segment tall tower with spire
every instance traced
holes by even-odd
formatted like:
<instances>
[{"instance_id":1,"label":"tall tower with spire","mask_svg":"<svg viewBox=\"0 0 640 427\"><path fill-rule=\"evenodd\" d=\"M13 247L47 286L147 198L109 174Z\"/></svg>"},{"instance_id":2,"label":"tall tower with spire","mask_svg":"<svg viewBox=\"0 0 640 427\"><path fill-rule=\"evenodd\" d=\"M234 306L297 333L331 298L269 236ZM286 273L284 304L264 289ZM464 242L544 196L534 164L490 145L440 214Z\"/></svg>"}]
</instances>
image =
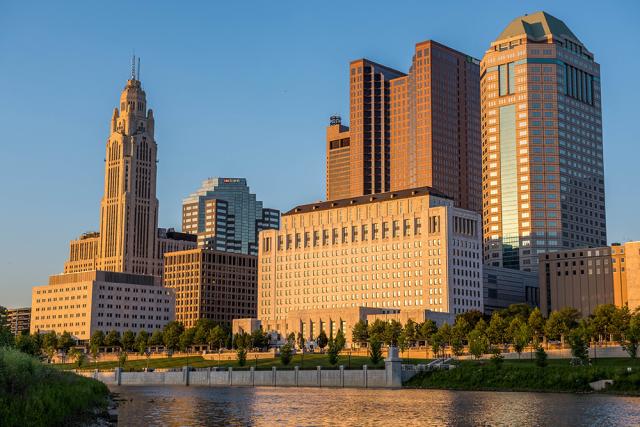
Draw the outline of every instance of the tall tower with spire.
<instances>
[{"instance_id":1,"label":"tall tower with spire","mask_svg":"<svg viewBox=\"0 0 640 427\"><path fill-rule=\"evenodd\" d=\"M101 203L97 268L103 270L141 274L154 274L156 263L154 253L156 246L158 217L158 201L156 197L156 171L157 145L154 138L154 121L152 109L147 109L146 95L136 74L135 56L132 61L132 71L120 98L120 108L115 108L111 121L110 134L106 146L104 193Z\"/></svg>"}]
</instances>

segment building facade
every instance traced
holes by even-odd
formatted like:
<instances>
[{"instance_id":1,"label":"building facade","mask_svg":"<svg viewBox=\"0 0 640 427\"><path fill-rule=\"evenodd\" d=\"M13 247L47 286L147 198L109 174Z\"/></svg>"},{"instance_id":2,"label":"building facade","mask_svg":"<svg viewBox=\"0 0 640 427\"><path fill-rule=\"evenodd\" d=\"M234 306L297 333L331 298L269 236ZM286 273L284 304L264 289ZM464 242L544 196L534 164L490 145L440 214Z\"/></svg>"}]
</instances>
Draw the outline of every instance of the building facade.
<instances>
[{"instance_id":1,"label":"building facade","mask_svg":"<svg viewBox=\"0 0 640 427\"><path fill-rule=\"evenodd\" d=\"M198 238L198 246L207 249L253 255L257 255L258 248L257 239L258 234L262 229L279 228L280 211L274 209L264 208L262 202L256 200L256 195L251 193L245 178L209 178L203 182L202 187L183 200L182 215L182 230L186 233L196 234Z\"/></svg>"},{"instance_id":2,"label":"building facade","mask_svg":"<svg viewBox=\"0 0 640 427\"><path fill-rule=\"evenodd\" d=\"M260 235L258 290L258 317L267 331L287 331L287 313L303 310L333 310L358 307L393 309L414 309L453 313L482 309L481 228L479 214L454 207L452 201L436 191L427 187L299 206L283 215L281 230L264 230Z\"/></svg>"},{"instance_id":3,"label":"building facade","mask_svg":"<svg viewBox=\"0 0 640 427\"><path fill-rule=\"evenodd\" d=\"M481 84L483 192L484 252L486 265L536 271L539 255L546 252L586 246L601 246L606 244L606 231L600 79L600 68L593 55L562 21L544 12L519 17L512 21L486 51L481 63Z\"/></svg>"},{"instance_id":4,"label":"building facade","mask_svg":"<svg viewBox=\"0 0 640 427\"><path fill-rule=\"evenodd\" d=\"M391 135L390 190L395 191L403 189L427 186L435 188L452 198L455 206L481 213L481 159L479 61L469 56L434 41L429 40L416 44L412 64L408 75L392 80L390 93Z\"/></svg>"},{"instance_id":5,"label":"building facade","mask_svg":"<svg viewBox=\"0 0 640 427\"><path fill-rule=\"evenodd\" d=\"M507 308L513 304L526 304L532 307L539 307L539 280L538 273L484 265L483 270L483 284L484 314L490 315L495 311Z\"/></svg>"},{"instance_id":6,"label":"building facade","mask_svg":"<svg viewBox=\"0 0 640 427\"><path fill-rule=\"evenodd\" d=\"M136 73L134 57L132 73L121 94L119 109L115 108L111 119L110 134L106 144L104 192L100 208L100 231L85 233L70 243L69 257L64 267L64 274L98 270L162 276L163 253L168 250L192 249L195 245L191 238L158 227L158 201L156 197L157 147L154 135L154 122L153 111L147 108L146 94Z\"/></svg>"},{"instance_id":7,"label":"building facade","mask_svg":"<svg viewBox=\"0 0 640 427\"><path fill-rule=\"evenodd\" d=\"M593 314L597 306L603 304L614 304L619 307L626 306L633 311L640 306L640 242L628 242L624 244L616 244L610 247L585 248L561 251L554 253L541 255L539 280L541 303L541 311L545 314L567 307L577 308L584 317Z\"/></svg>"},{"instance_id":8,"label":"building facade","mask_svg":"<svg viewBox=\"0 0 640 427\"><path fill-rule=\"evenodd\" d=\"M479 61L434 41L425 41L416 45L412 65L408 74L362 59L350 63L350 129L333 118L327 132L327 199L331 200L427 186L438 189L453 199L455 206L481 213L481 157L479 91Z\"/></svg>"},{"instance_id":9,"label":"building facade","mask_svg":"<svg viewBox=\"0 0 640 427\"><path fill-rule=\"evenodd\" d=\"M21 308L13 308L7 309L7 316L6 320L12 334L16 336L24 332L29 333L30 329L31 315L31 307L25 307Z\"/></svg>"},{"instance_id":10,"label":"building facade","mask_svg":"<svg viewBox=\"0 0 640 427\"><path fill-rule=\"evenodd\" d=\"M256 317L257 297L257 256L211 250L199 248L192 250L165 254L165 274L163 280L165 286L175 291L176 301L176 319L186 327L193 327L198 319L204 318L231 326L233 319Z\"/></svg>"},{"instance_id":11,"label":"building facade","mask_svg":"<svg viewBox=\"0 0 640 427\"><path fill-rule=\"evenodd\" d=\"M159 286L157 277L105 271L89 271L51 276L48 285L32 287L32 319L30 327L31 333L55 331L58 335L68 331L76 340L87 341L95 331L109 332L114 329L121 334L130 329L135 333L143 330L152 333L163 328L167 323L175 318L174 306L175 299L173 290Z\"/></svg>"}]
</instances>

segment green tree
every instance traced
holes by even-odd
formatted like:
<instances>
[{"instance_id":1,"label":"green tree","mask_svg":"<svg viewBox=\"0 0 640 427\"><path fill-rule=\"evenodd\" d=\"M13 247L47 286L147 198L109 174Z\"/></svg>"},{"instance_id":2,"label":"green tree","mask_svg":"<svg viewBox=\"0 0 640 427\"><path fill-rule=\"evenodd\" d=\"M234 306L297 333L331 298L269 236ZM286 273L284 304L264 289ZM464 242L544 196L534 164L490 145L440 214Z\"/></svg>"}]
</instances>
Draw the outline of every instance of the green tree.
<instances>
[{"instance_id":1,"label":"green tree","mask_svg":"<svg viewBox=\"0 0 640 427\"><path fill-rule=\"evenodd\" d=\"M389 346L398 344L398 340L402 331L402 326L400 322L394 319L386 323L384 332L383 337L384 343Z\"/></svg>"},{"instance_id":2,"label":"green tree","mask_svg":"<svg viewBox=\"0 0 640 427\"><path fill-rule=\"evenodd\" d=\"M128 358L126 351L120 351L118 358L119 366L120 367L124 370L126 362Z\"/></svg>"},{"instance_id":3,"label":"green tree","mask_svg":"<svg viewBox=\"0 0 640 427\"><path fill-rule=\"evenodd\" d=\"M613 304L601 304L596 307L591 322L598 342L601 342L603 338L606 341L610 341L610 337L619 338L623 326L620 323L623 317L619 313L619 309ZM627 314L628 312L628 308L626 308Z\"/></svg>"},{"instance_id":4,"label":"green tree","mask_svg":"<svg viewBox=\"0 0 640 427\"><path fill-rule=\"evenodd\" d=\"M148 347L149 335L146 331L142 330L142 331L138 332L135 338L134 345L135 350L139 353L137 354L143 355Z\"/></svg>"},{"instance_id":5,"label":"green tree","mask_svg":"<svg viewBox=\"0 0 640 427\"><path fill-rule=\"evenodd\" d=\"M236 350L238 365L242 367L246 365L247 353L247 349L244 347L238 347Z\"/></svg>"},{"instance_id":6,"label":"green tree","mask_svg":"<svg viewBox=\"0 0 640 427\"><path fill-rule=\"evenodd\" d=\"M61 350L65 353L68 353L69 349L76 344L76 342L73 338L69 332L65 331L58 337L57 348Z\"/></svg>"},{"instance_id":7,"label":"green tree","mask_svg":"<svg viewBox=\"0 0 640 427\"><path fill-rule=\"evenodd\" d=\"M253 348L263 349L269 346L269 341L267 333L260 328L254 330L251 334L251 344Z\"/></svg>"},{"instance_id":8,"label":"green tree","mask_svg":"<svg viewBox=\"0 0 640 427\"><path fill-rule=\"evenodd\" d=\"M490 360L493 365L497 368L501 367L504 361L504 359L503 355L502 355L499 347L495 347L492 351L493 354Z\"/></svg>"},{"instance_id":9,"label":"green tree","mask_svg":"<svg viewBox=\"0 0 640 427\"><path fill-rule=\"evenodd\" d=\"M440 351L444 351L444 349L446 346L446 342L444 338L443 339L442 331L439 330L439 331L432 335L431 338L430 343L432 351L435 357L438 357Z\"/></svg>"},{"instance_id":10,"label":"green tree","mask_svg":"<svg viewBox=\"0 0 640 427\"><path fill-rule=\"evenodd\" d=\"M69 352L69 356L70 360L75 361L76 368L80 368L85 364L86 358L85 352L77 348L72 348Z\"/></svg>"},{"instance_id":11,"label":"green tree","mask_svg":"<svg viewBox=\"0 0 640 427\"><path fill-rule=\"evenodd\" d=\"M280 347L280 359L283 366L288 366L292 359L293 354L293 350L291 345L288 343Z\"/></svg>"},{"instance_id":12,"label":"green tree","mask_svg":"<svg viewBox=\"0 0 640 427\"><path fill-rule=\"evenodd\" d=\"M196 332L196 328L189 328L182 331L180 335L179 341L179 345L180 351L185 352L193 345Z\"/></svg>"},{"instance_id":13,"label":"green tree","mask_svg":"<svg viewBox=\"0 0 640 427\"><path fill-rule=\"evenodd\" d=\"M518 358L520 359L522 353L526 347L531 341L531 330L528 324L523 321L518 317L515 317L512 321L510 328L511 341L515 350L518 354Z\"/></svg>"},{"instance_id":14,"label":"green tree","mask_svg":"<svg viewBox=\"0 0 640 427\"><path fill-rule=\"evenodd\" d=\"M489 340L485 333L476 326L476 328L468 334L469 351L476 359L480 359L483 355L487 353L490 345Z\"/></svg>"},{"instance_id":15,"label":"green tree","mask_svg":"<svg viewBox=\"0 0 640 427\"><path fill-rule=\"evenodd\" d=\"M582 321L577 328L571 330L568 335L568 340L571 350L572 356L580 362L580 364L586 365L588 362L588 358L589 338L590 334L586 322Z\"/></svg>"},{"instance_id":16,"label":"green tree","mask_svg":"<svg viewBox=\"0 0 640 427\"><path fill-rule=\"evenodd\" d=\"M235 334L233 338L233 347L237 349L239 348L243 348L248 349L251 345L251 335L243 331L240 332Z\"/></svg>"},{"instance_id":17,"label":"green tree","mask_svg":"<svg viewBox=\"0 0 640 427\"><path fill-rule=\"evenodd\" d=\"M90 344L90 348L89 350L93 360L96 364L97 365L99 354L99 347L98 345L94 343L95 344Z\"/></svg>"},{"instance_id":18,"label":"green tree","mask_svg":"<svg viewBox=\"0 0 640 427\"><path fill-rule=\"evenodd\" d=\"M469 325L467 321L464 317L458 317L451 331L451 336L450 341L453 354L458 357L462 355L464 350L464 341L470 330Z\"/></svg>"},{"instance_id":19,"label":"green tree","mask_svg":"<svg viewBox=\"0 0 640 427\"><path fill-rule=\"evenodd\" d=\"M164 341L164 339L162 331L158 330L157 330L152 333L152 334L148 341L148 345L151 346L158 346L163 345Z\"/></svg>"},{"instance_id":20,"label":"green tree","mask_svg":"<svg viewBox=\"0 0 640 427\"><path fill-rule=\"evenodd\" d=\"M123 333L122 338L122 346L125 351L133 351L134 347L135 339L135 335L132 330L128 330Z\"/></svg>"},{"instance_id":21,"label":"green tree","mask_svg":"<svg viewBox=\"0 0 640 427\"><path fill-rule=\"evenodd\" d=\"M540 310L537 307L532 310L530 314L527 322L529 327L531 331L533 343L537 346L542 340L545 332L545 320Z\"/></svg>"},{"instance_id":22,"label":"green tree","mask_svg":"<svg viewBox=\"0 0 640 427\"><path fill-rule=\"evenodd\" d=\"M37 338L37 334L32 335L26 334L19 334L15 339L15 345L18 350L24 353L29 354L33 356L38 356L41 351Z\"/></svg>"},{"instance_id":23,"label":"green tree","mask_svg":"<svg viewBox=\"0 0 640 427\"><path fill-rule=\"evenodd\" d=\"M346 344L346 340L343 331L339 329L334 340L334 344L335 346L338 350L340 352L345 349Z\"/></svg>"},{"instance_id":24,"label":"green tree","mask_svg":"<svg viewBox=\"0 0 640 427\"><path fill-rule=\"evenodd\" d=\"M496 310L492 315L489 325L486 331L487 336L489 340L492 345L503 345L506 341L506 333L508 325L503 317Z\"/></svg>"},{"instance_id":25,"label":"green tree","mask_svg":"<svg viewBox=\"0 0 640 427\"><path fill-rule=\"evenodd\" d=\"M438 332L440 334L443 341L443 350L446 345L450 345L452 336L452 327L446 322L445 321L439 329Z\"/></svg>"},{"instance_id":26,"label":"green tree","mask_svg":"<svg viewBox=\"0 0 640 427\"><path fill-rule=\"evenodd\" d=\"M203 345L208 343L208 336L211 329L215 326L215 322L210 319L204 318L199 318L194 326L195 332L193 342L194 344Z\"/></svg>"},{"instance_id":27,"label":"green tree","mask_svg":"<svg viewBox=\"0 0 640 427\"><path fill-rule=\"evenodd\" d=\"M103 331L96 331L91 335L90 340L90 346L93 346L102 347L106 344L104 344L105 340L105 335Z\"/></svg>"},{"instance_id":28,"label":"green tree","mask_svg":"<svg viewBox=\"0 0 640 427\"><path fill-rule=\"evenodd\" d=\"M226 331L219 325L217 325L211 329L209 333L208 340L209 347L216 350L220 349L223 345L226 340L227 336Z\"/></svg>"},{"instance_id":29,"label":"green tree","mask_svg":"<svg viewBox=\"0 0 640 427\"><path fill-rule=\"evenodd\" d=\"M368 336L371 337L376 336L379 340L383 341L385 332L386 326L386 322L380 319L376 319L374 322L368 325Z\"/></svg>"},{"instance_id":30,"label":"green tree","mask_svg":"<svg viewBox=\"0 0 640 427\"><path fill-rule=\"evenodd\" d=\"M382 361L382 343L376 335L370 339L369 344L369 356L371 363L375 366Z\"/></svg>"},{"instance_id":31,"label":"green tree","mask_svg":"<svg viewBox=\"0 0 640 427\"><path fill-rule=\"evenodd\" d=\"M369 337L369 332L368 327L365 321L360 320L353 326L352 331L352 341L359 345L364 345L368 341Z\"/></svg>"},{"instance_id":32,"label":"green tree","mask_svg":"<svg viewBox=\"0 0 640 427\"><path fill-rule=\"evenodd\" d=\"M471 310L457 315L454 324L458 322L461 318L465 320L469 326L469 330L467 331L465 335L472 331L478 322L484 318L484 314L477 310Z\"/></svg>"},{"instance_id":33,"label":"green tree","mask_svg":"<svg viewBox=\"0 0 640 427\"><path fill-rule=\"evenodd\" d=\"M402 337L406 344L410 347L414 347L418 335L416 322L411 319L408 319L402 331Z\"/></svg>"},{"instance_id":34,"label":"green tree","mask_svg":"<svg viewBox=\"0 0 640 427\"><path fill-rule=\"evenodd\" d=\"M180 344L180 337L184 330L184 326L180 322L174 321L170 321L163 329L162 335L164 346L169 350L174 351L178 349Z\"/></svg>"},{"instance_id":35,"label":"green tree","mask_svg":"<svg viewBox=\"0 0 640 427\"><path fill-rule=\"evenodd\" d=\"M546 367L548 363L547 358L547 354L542 346L538 346L535 353L535 360L536 366L541 367Z\"/></svg>"},{"instance_id":36,"label":"green tree","mask_svg":"<svg viewBox=\"0 0 640 427\"><path fill-rule=\"evenodd\" d=\"M120 341L120 336L119 332L115 330L112 330L106 334L104 341L104 345L108 347L119 347L121 346Z\"/></svg>"},{"instance_id":37,"label":"green tree","mask_svg":"<svg viewBox=\"0 0 640 427\"><path fill-rule=\"evenodd\" d=\"M511 304L505 309L500 310L499 313L503 319L507 320L507 324L510 324L513 319L517 317L521 318L522 321L528 319L532 311L532 309L529 305L522 303L519 304Z\"/></svg>"},{"instance_id":38,"label":"green tree","mask_svg":"<svg viewBox=\"0 0 640 427\"><path fill-rule=\"evenodd\" d=\"M10 326L8 324L8 320L7 318L8 314L8 310L4 307L0 305L0 348L6 346L11 347L15 344L15 340L14 336L11 332Z\"/></svg>"},{"instance_id":39,"label":"green tree","mask_svg":"<svg viewBox=\"0 0 640 427\"><path fill-rule=\"evenodd\" d=\"M636 359L639 345L640 345L640 312L638 312L632 316L631 316L627 324L622 326L622 330L621 345L623 348L629 355L632 359Z\"/></svg>"},{"instance_id":40,"label":"green tree","mask_svg":"<svg viewBox=\"0 0 640 427\"><path fill-rule=\"evenodd\" d=\"M431 319L427 319L419 325L417 329L417 336L418 340L425 341L426 346L431 340L431 338L438 330L435 322Z\"/></svg>"},{"instance_id":41,"label":"green tree","mask_svg":"<svg viewBox=\"0 0 640 427\"><path fill-rule=\"evenodd\" d=\"M292 348L295 343L296 339L296 336L294 332L291 332L287 337L287 342Z\"/></svg>"},{"instance_id":42,"label":"green tree","mask_svg":"<svg viewBox=\"0 0 640 427\"><path fill-rule=\"evenodd\" d=\"M326 334L324 330L321 330L320 333L316 339L316 342L319 348L322 350L326 347L328 343L328 339Z\"/></svg>"},{"instance_id":43,"label":"green tree","mask_svg":"<svg viewBox=\"0 0 640 427\"><path fill-rule=\"evenodd\" d=\"M563 343L566 336L570 331L578 326L578 320L580 316L579 312L573 308L564 308L561 310L552 312L545 325L545 335L550 339L560 339Z\"/></svg>"}]
</instances>

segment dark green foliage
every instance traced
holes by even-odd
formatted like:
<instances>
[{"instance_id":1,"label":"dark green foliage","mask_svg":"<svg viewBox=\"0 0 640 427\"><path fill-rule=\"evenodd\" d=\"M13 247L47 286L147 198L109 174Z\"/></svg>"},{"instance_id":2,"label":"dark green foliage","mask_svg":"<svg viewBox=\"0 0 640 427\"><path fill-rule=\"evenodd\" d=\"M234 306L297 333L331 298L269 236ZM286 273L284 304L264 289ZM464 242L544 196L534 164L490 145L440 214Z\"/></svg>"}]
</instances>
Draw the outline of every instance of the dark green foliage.
<instances>
[{"instance_id":1,"label":"dark green foliage","mask_svg":"<svg viewBox=\"0 0 640 427\"><path fill-rule=\"evenodd\" d=\"M324 349L327 345L328 343L328 339L326 334L324 330L321 330L320 333L316 339L316 342L318 346L320 349Z\"/></svg>"},{"instance_id":2,"label":"dark green foliage","mask_svg":"<svg viewBox=\"0 0 640 427\"><path fill-rule=\"evenodd\" d=\"M490 361L494 367L498 369L502 367L502 365L504 362L504 358L497 347L493 350L493 354L490 360Z\"/></svg>"},{"instance_id":3,"label":"dark green foliage","mask_svg":"<svg viewBox=\"0 0 640 427\"><path fill-rule=\"evenodd\" d=\"M375 336L370 339L369 346L369 357L371 362L374 366L378 364L382 361L382 342Z\"/></svg>"},{"instance_id":4,"label":"dark green foliage","mask_svg":"<svg viewBox=\"0 0 640 427\"><path fill-rule=\"evenodd\" d=\"M125 351L132 351L134 348L135 338L135 334L130 330L126 330L122 336L122 346Z\"/></svg>"},{"instance_id":5,"label":"dark green foliage","mask_svg":"<svg viewBox=\"0 0 640 427\"><path fill-rule=\"evenodd\" d=\"M184 330L184 326L179 322L175 321L170 321L163 329L162 335L163 337L163 343L167 349L173 351L178 349L180 344L180 337Z\"/></svg>"},{"instance_id":6,"label":"dark green foliage","mask_svg":"<svg viewBox=\"0 0 640 427\"><path fill-rule=\"evenodd\" d=\"M360 320L353 326L352 331L352 338L353 342L362 345L368 341L369 335L368 327L365 321Z\"/></svg>"},{"instance_id":7,"label":"dark green foliage","mask_svg":"<svg viewBox=\"0 0 640 427\"><path fill-rule=\"evenodd\" d=\"M535 356L535 363L537 367L545 368L548 364L547 358L548 358L547 354L542 346L540 346L536 349Z\"/></svg>"},{"instance_id":8,"label":"dark green foliage","mask_svg":"<svg viewBox=\"0 0 640 427\"><path fill-rule=\"evenodd\" d=\"M292 357L292 347L291 345L287 343L280 348L280 358L282 365L287 366L288 366L291 361Z\"/></svg>"},{"instance_id":9,"label":"dark green foliage","mask_svg":"<svg viewBox=\"0 0 640 427\"><path fill-rule=\"evenodd\" d=\"M88 419L94 408L105 408L109 391L103 383L44 365L34 358L16 350L0 349L0 422L4 427L19 426L44 426L74 424L83 419Z\"/></svg>"},{"instance_id":10,"label":"dark green foliage","mask_svg":"<svg viewBox=\"0 0 640 427\"><path fill-rule=\"evenodd\" d=\"M247 352L246 348L242 347L238 347L236 351L238 364L241 367L246 366Z\"/></svg>"},{"instance_id":11,"label":"dark green foliage","mask_svg":"<svg viewBox=\"0 0 640 427\"><path fill-rule=\"evenodd\" d=\"M469 390L498 390L531 391L582 392L588 392L592 391L588 383L602 379L614 379L614 385L606 388L606 392L640 393L640 370L635 369L630 373L623 368L613 366L603 367L571 367L566 360L563 365L557 364L541 369L529 363L503 363L499 369L491 363L483 364L476 362L461 363L456 369L448 370L440 370L417 375L406 384L413 387Z\"/></svg>"},{"instance_id":12,"label":"dark green foliage","mask_svg":"<svg viewBox=\"0 0 640 427\"><path fill-rule=\"evenodd\" d=\"M104 345L110 347L118 347L121 345L120 342L120 333L115 330L111 330L105 337L104 341Z\"/></svg>"}]
</instances>

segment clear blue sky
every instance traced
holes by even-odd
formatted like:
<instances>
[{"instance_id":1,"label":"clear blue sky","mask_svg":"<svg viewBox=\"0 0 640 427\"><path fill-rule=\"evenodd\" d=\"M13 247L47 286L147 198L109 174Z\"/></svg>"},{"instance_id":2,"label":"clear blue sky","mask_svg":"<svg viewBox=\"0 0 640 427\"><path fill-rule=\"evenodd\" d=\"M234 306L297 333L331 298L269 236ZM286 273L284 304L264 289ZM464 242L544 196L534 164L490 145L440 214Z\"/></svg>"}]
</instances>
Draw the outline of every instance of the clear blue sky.
<instances>
[{"instance_id":1,"label":"clear blue sky","mask_svg":"<svg viewBox=\"0 0 640 427\"><path fill-rule=\"evenodd\" d=\"M640 240L640 180L638 123L640 119L638 73L640 69L640 2L566 1L505 1L501 2L347 1L196 2L56 2L0 2L0 235L0 306L30 305L31 286L46 283L48 275L61 272L68 250L68 241L84 231L97 229L103 185L104 148L111 114L128 75L131 50L142 56L141 79L156 118L156 136L159 148L158 189L160 226L180 228L180 200L209 176L244 176L266 206L284 209L324 197L324 135L329 116L337 112L348 118L348 62L362 56L401 70L409 69L414 43L431 38L478 58L513 17L543 9L563 20L594 54L602 69L607 210L609 241Z\"/></svg>"}]
</instances>

